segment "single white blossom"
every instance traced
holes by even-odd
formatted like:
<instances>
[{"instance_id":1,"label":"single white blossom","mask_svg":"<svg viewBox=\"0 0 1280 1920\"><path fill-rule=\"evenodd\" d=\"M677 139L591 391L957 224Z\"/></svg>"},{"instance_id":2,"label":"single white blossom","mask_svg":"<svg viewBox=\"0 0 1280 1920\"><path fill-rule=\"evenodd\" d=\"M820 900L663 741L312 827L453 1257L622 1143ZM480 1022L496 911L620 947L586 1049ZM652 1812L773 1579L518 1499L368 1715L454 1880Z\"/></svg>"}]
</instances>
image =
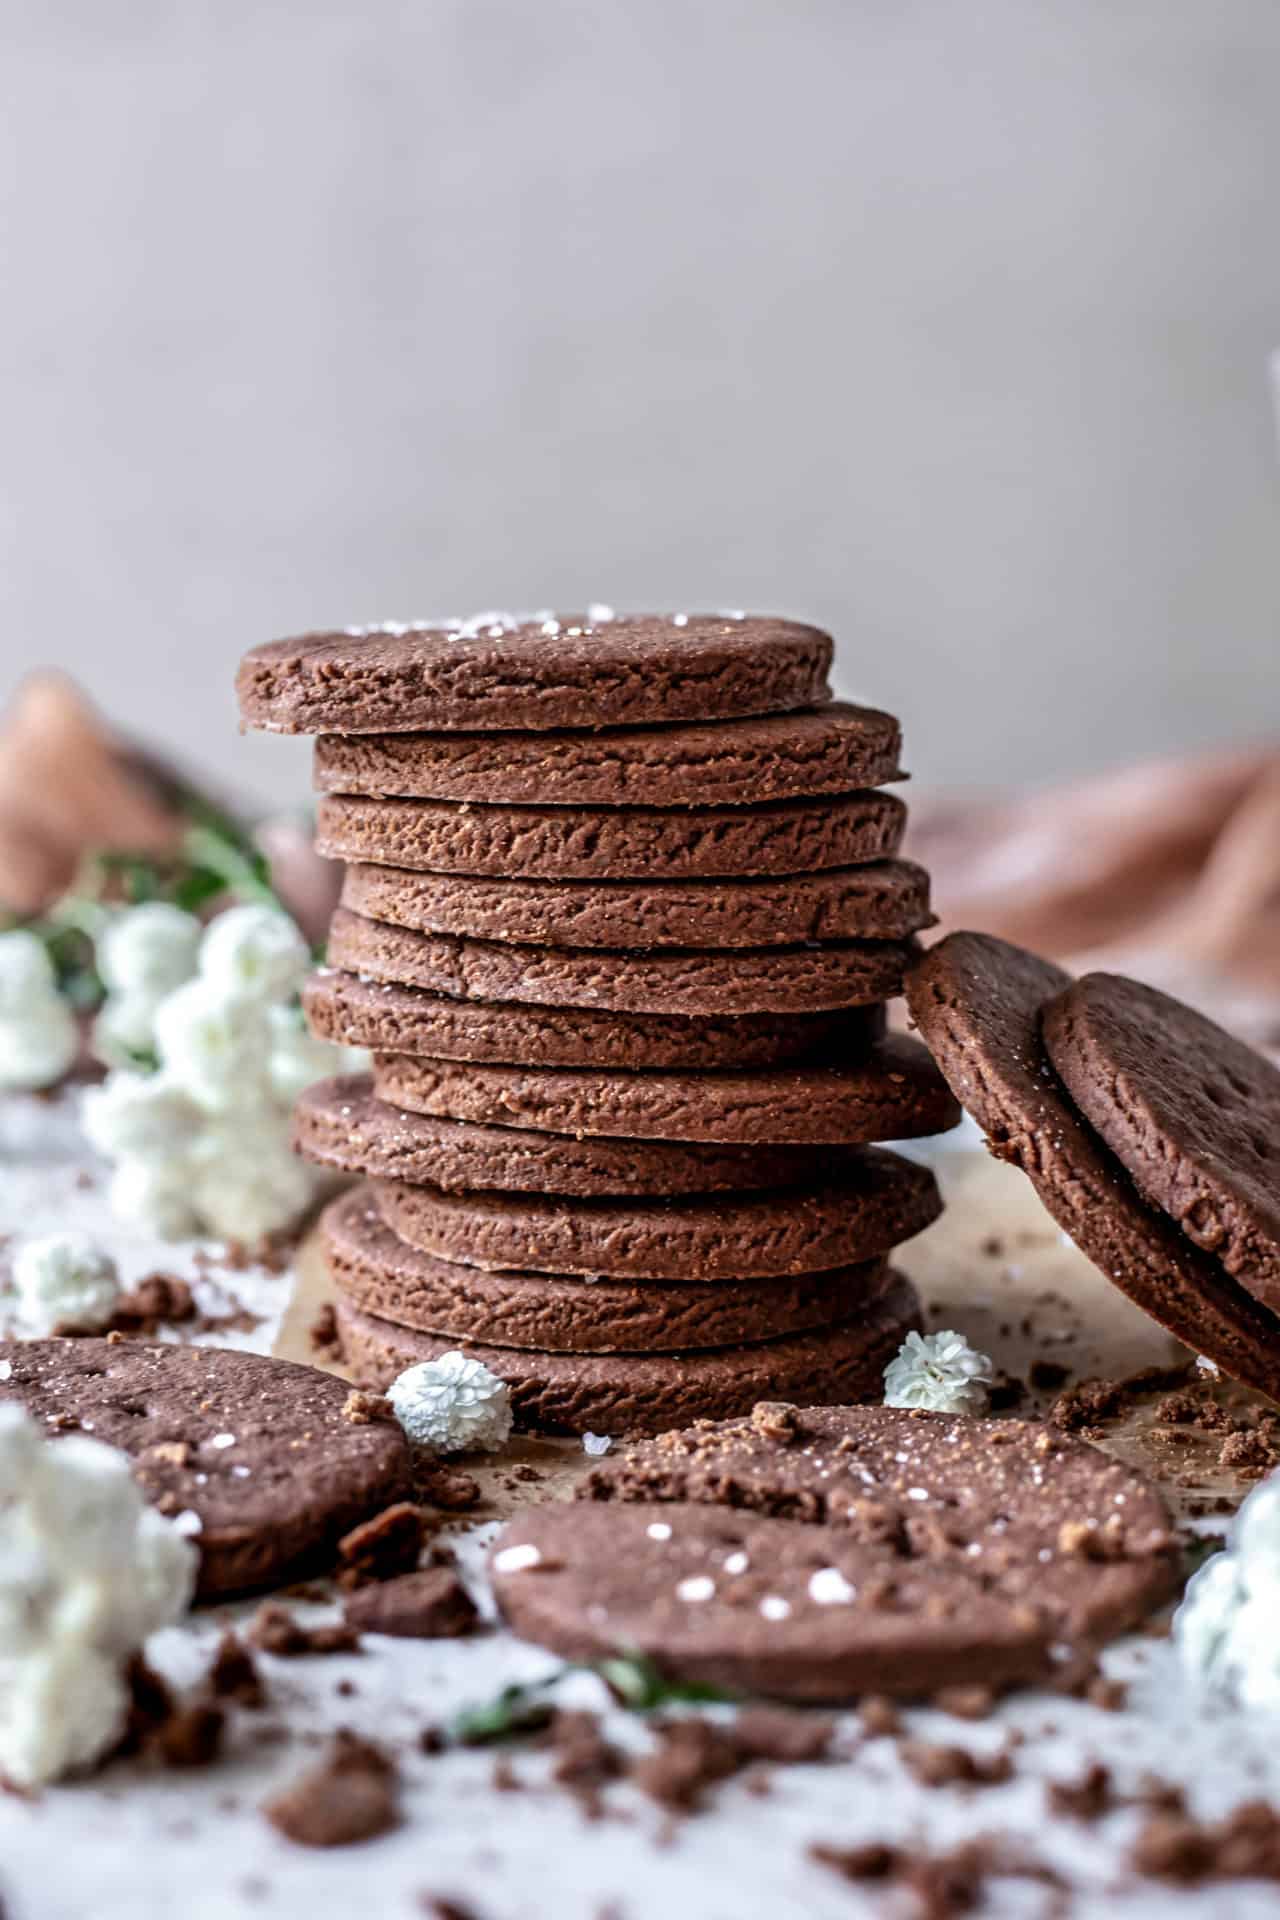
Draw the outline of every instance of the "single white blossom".
<instances>
[{"instance_id":1,"label":"single white blossom","mask_svg":"<svg viewBox=\"0 0 1280 1920\"><path fill-rule=\"evenodd\" d=\"M961 1333L942 1329L934 1334L909 1333L898 1354L885 1369L885 1404L890 1407L927 1409L952 1414L981 1414L987 1407L995 1370L989 1357L973 1348Z\"/></svg>"},{"instance_id":2,"label":"single white blossom","mask_svg":"<svg viewBox=\"0 0 1280 1920\"><path fill-rule=\"evenodd\" d=\"M73 1012L67 1003L53 992L21 1013L0 1013L0 1091L36 1091L56 1085L74 1067L79 1051L79 1031Z\"/></svg>"},{"instance_id":3,"label":"single white blossom","mask_svg":"<svg viewBox=\"0 0 1280 1920\"><path fill-rule=\"evenodd\" d=\"M202 933L201 923L194 917L168 902L149 902L120 911L109 923L95 945L99 973L111 993L155 1002L189 980L195 972Z\"/></svg>"},{"instance_id":4,"label":"single white blossom","mask_svg":"<svg viewBox=\"0 0 1280 1920\"><path fill-rule=\"evenodd\" d=\"M282 911L265 906L245 905L228 909L213 920L204 936L199 958L200 973L222 997L272 1003L293 996L300 988L310 963L310 952L296 924Z\"/></svg>"},{"instance_id":5,"label":"single white blossom","mask_svg":"<svg viewBox=\"0 0 1280 1920\"><path fill-rule=\"evenodd\" d=\"M114 1260L86 1234L67 1232L21 1241L12 1260L12 1277L16 1291L19 1320L29 1334L47 1335L59 1327L83 1331L97 1331L110 1320L122 1293Z\"/></svg>"},{"instance_id":6,"label":"single white blossom","mask_svg":"<svg viewBox=\"0 0 1280 1920\"><path fill-rule=\"evenodd\" d=\"M265 1077L269 1037L264 1009L251 1001L231 997L212 980L202 975L181 987L162 1002L155 1016L155 1041L168 1080L209 1111L217 1113L242 1106L246 1099L256 1099Z\"/></svg>"},{"instance_id":7,"label":"single white blossom","mask_svg":"<svg viewBox=\"0 0 1280 1920\"><path fill-rule=\"evenodd\" d=\"M190 1160L185 1156L159 1157L126 1156L114 1165L109 1188L109 1200L113 1213L122 1220L164 1240L180 1240L199 1232L200 1223L192 1204Z\"/></svg>"},{"instance_id":8,"label":"single white blossom","mask_svg":"<svg viewBox=\"0 0 1280 1920\"><path fill-rule=\"evenodd\" d=\"M163 1075L117 1070L100 1085L86 1089L81 1100L81 1124L90 1143L107 1157L141 1156L167 1162L184 1153L196 1137L203 1123L202 1111L190 1097Z\"/></svg>"},{"instance_id":9,"label":"single white blossom","mask_svg":"<svg viewBox=\"0 0 1280 1920\"><path fill-rule=\"evenodd\" d=\"M24 1013L40 1006L56 993L56 979L53 966L43 942L34 934L23 928L0 933L0 1017Z\"/></svg>"},{"instance_id":10,"label":"single white blossom","mask_svg":"<svg viewBox=\"0 0 1280 1920\"><path fill-rule=\"evenodd\" d=\"M1173 1637L1185 1668L1203 1685L1240 1706L1264 1712L1280 1712L1280 1645L1275 1628L1280 1615L1280 1474L1273 1474L1250 1494L1238 1512L1226 1547L1209 1559L1189 1581L1173 1622Z\"/></svg>"},{"instance_id":11,"label":"single white blossom","mask_svg":"<svg viewBox=\"0 0 1280 1920\"><path fill-rule=\"evenodd\" d=\"M436 1452L501 1449L513 1427L509 1391L505 1383L479 1361L454 1350L433 1360L416 1364L401 1373L388 1389L388 1398L403 1429L412 1443Z\"/></svg>"}]
</instances>

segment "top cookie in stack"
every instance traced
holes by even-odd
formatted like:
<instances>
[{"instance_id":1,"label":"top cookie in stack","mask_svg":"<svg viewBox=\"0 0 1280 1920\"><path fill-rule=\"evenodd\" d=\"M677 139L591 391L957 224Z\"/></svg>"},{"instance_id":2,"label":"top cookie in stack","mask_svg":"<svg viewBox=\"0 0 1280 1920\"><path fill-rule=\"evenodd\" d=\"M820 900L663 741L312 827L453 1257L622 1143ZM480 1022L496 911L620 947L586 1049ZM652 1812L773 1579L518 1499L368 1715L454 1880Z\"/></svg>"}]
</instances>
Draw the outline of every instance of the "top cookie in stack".
<instances>
[{"instance_id":1,"label":"top cookie in stack","mask_svg":"<svg viewBox=\"0 0 1280 1920\"><path fill-rule=\"evenodd\" d=\"M918 1043L885 1037L884 1016L930 919L926 873L896 857L906 810L882 785L899 777L900 728L889 715L828 699L829 636L793 621L725 615L625 616L482 615L474 621L314 635L254 649L239 671L241 710L248 725L318 734L319 848L348 865L325 968L305 997L317 1033L375 1050L374 1077L314 1087L298 1108L298 1146L312 1158L368 1177L328 1213L326 1235L348 1361L372 1385L463 1341L510 1383L518 1420L549 1430L655 1430L748 1409L761 1394L818 1403L880 1397L882 1367L918 1319L918 1302L887 1256L939 1211L931 1175L868 1144L950 1127L959 1111Z\"/></svg>"}]
</instances>

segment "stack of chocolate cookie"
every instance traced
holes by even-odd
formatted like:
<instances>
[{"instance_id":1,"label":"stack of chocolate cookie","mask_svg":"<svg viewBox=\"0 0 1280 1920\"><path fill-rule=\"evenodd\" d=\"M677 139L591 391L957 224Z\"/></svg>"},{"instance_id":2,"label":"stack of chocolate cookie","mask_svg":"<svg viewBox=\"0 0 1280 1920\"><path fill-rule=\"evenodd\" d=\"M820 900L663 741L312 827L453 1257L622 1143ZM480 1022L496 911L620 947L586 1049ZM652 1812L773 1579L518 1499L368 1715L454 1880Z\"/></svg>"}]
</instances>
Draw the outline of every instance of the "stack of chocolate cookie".
<instances>
[{"instance_id":1,"label":"stack of chocolate cookie","mask_svg":"<svg viewBox=\"0 0 1280 1920\"><path fill-rule=\"evenodd\" d=\"M297 1144L312 1159L366 1177L325 1218L345 1358L367 1384L463 1343L510 1384L518 1421L544 1430L652 1431L747 1409L762 1396L828 1403L880 1397L882 1368L920 1316L911 1285L888 1264L892 1249L933 1220L941 1204L928 1171L868 1143L931 1133L954 1124L959 1111L921 1045L885 1034L884 1003L899 992L929 913L927 875L896 857L906 810L882 785L899 778L900 729L890 715L829 700L830 639L807 625L734 616L592 616L483 616L479 621L310 636L255 649L240 668L241 711L248 725L315 734L320 850L348 864L327 958L305 995L311 1025L325 1037L375 1050L373 1076L314 1087L298 1107Z\"/></svg>"}]
</instances>

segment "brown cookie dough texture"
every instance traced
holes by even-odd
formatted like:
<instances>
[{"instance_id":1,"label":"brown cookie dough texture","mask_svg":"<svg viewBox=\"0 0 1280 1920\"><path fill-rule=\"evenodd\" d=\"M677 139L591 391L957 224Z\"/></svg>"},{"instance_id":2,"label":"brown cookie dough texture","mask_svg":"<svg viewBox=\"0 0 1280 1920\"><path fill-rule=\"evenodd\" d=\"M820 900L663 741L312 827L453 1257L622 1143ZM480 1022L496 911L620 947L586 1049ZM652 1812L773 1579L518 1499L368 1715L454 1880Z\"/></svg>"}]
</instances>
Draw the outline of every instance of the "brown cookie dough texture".
<instances>
[{"instance_id":1,"label":"brown cookie dough texture","mask_svg":"<svg viewBox=\"0 0 1280 1920\"><path fill-rule=\"evenodd\" d=\"M631 1071L650 1069L756 1068L812 1059L858 1060L885 1030L885 1009L878 1004L817 1014L767 1014L740 1016L634 1015L593 1009L473 1002L328 967L310 976L302 999L311 1030L335 1043L456 1061L519 1063L528 1067L598 1068Z\"/></svg>"},{"instance_id":2,"label":"brown cookie dough texture","mask_svg":"<svg viewBox=\"0 0 1280 1920\"><path fill-rule=\"evenodd\" d=\"M323 736L315 742L314 785L322 793L418 798L508 806L567 807L734 808L806 796L846 794L900 778L901 730L896 718L876 710L834 701L811 711L702 724L521 734L406 734Z\"/></svg>"},{"instance_id":3,"label":"brown cookie dough texture","mask_svg":"<svg viewBox=\"0 0 1280 1920\"><path fill-rule=\"evenodd\" d=\"M979 1676L993 1687L1044 1678L1146 1617L1176 1586L1178 1558L1167 1515L1155 1491L1135 1473L1097 1451L1033 1423L977 1420L869 1407L798 1407L771 1403L744 1419L641 1441L587 1477L576 1509L547 1506L516 1517L497 1541L490 1563L500 1607L514 1630L574 1659L595 1660L621 1646L634 1647L676 1678L802 1700L845 1699L866 1692L916 1698Z\"/></svg>"},{"instance_id":4,"label":"brown cookie dough texture","mask_svg":"<svg viewBox=\"0 0 1280 1920\"><path fill-rule=\"evenodd\" d=\"M512 616L496 614L465 622L431 622L312 634L257 646L241 662L236 684L242 720L247 725L287 733L359 734L465 730L519 731L615 725L717 719L790 711L826 701L833 642L819 629L771 617L629 615L594 621L583 615Z\"/></svg>"},{"instance_id":5,"label":"brown cookie dough texture","mask_svg":"<svg viewBox=\"0 0 1280 1920\"><path fill-rule=\"evenodd\" d=\"M913 863L888 861L771 881L604 883L462 878L369 864L347 867L342 893L343 906L365 917L424 932L495 941L521 941L569 948L764 947L849 939L895 940L905 938L932 924L927 873Z\"/></svg>"},{"instance_id":6,"label":"brown cookie dough texture","mask_svg":"<svg viewBox=\"0 0 1280 1920\"><path fill-rule=\"evenodd\" d=\"M956 1095L986 1133L992 1152L1027 1172L1050 1214L1096 1266L1154 1319L1234 1377L1280 1400L1280 1321L1231 1278L1222 1262L1196 1248L1166 1217L1144 1202L1125 1169L1080 1119L1051 1066L1040 1035L1041 1011L1072 985L1070 975L1029 953L986 935L957 932L933 947L910 976L906 993L912 1016Z\"/></svg>"},{"instance_id":7,"label":"brown cookie dough texture","mask_svg":"<svg viewBox=\"0 0 1280 1920\"><path fill-rule=\"evenodd\" d=\"M779 1393L813 1404L878 1399L883 1391L883 1370L909 1332L922 1326L919 1303L910 1282L895 1274L877 1300L837 1326L753 1344L704 1351L654 1354L580 1355L529 1352L481 1343L465 1343L465 1350L508 1384L517 1428L545 1432L654 1433L699 1417L717 1418L745 1412L766 1394ZM456 1339L409 1330L355 1308L340 1297L336 1319L345 1362L361 1385L382 1389L413 1363L438 1357L461 1343Z\"/></svg>"},{"instance_id":8,"label":"brown cookie dough texture","mask_svg":"<svg viewBox=\"0 0 1280 1920\"><path fill-rule=\"evenodd\" d=\"M855 793L828 800L783 802L759 807L686 810L509 807L337 796L321 799L317 825L317 850L333 859L388 864L418 871L547 880L678 880L790 874L853 866L895 855L902 839L907 813L900 799L883 793Z\"/></svg>"},{"instance_id":9,"label":"brown cookie dough texture","mask_svg":"<svg viewBox=\"0 0 1280 1920\"><path fill-rule=\"evenodd\" d=\"M1188 1006L1151 987L1119 976L1092 973L1059 994L1044 1011L1044 1037L1050 1060L1080 1111L1120 1161L1145 1200L1173 1220L1190 1242L1269 1308L1280 1310L1280 1068Z\"/></svg>"},{"instance_id":10,"label":"brown cookie dough texture","mask_svg":"<svg viewBox=\"0 0 1280 1920\"><path fill-rule=\"evenodd\" d=\"M450 1194L426 1187L376 1180L372 1188L385 1221L400 1238L443 1259L498 1270L529 1266L537 1271L713 1283L817 1271L881 1256L931 1223L942 1209L935 1179L926 1168L880 1149L863 1149L844 1180L822 1187L761 1194L646 1200L579 1200L497 1193Z\"/></svg>"},{"instance_id":11,"label":"brown cookie dough texture","mask_svg":"<svg viewBox=\"0 0 1280 1920\"><path fill-rule=\"evenodd\" d=\"M961 1110L924 1047L906 1036L890 1036L847 1065L734 1071L597 1071L499 1066L379 1053L374 1066L378 1096L395 1107L479 1124L548 1131L555 1134L731 1144L789 1143L832 1144L921 1137L947 1130L957 1124Z\"/></svg>"},{"instance_id":12,"label":"brown cookie dough texture","mask_svg":"<svg viewBox=\"0 0 1280 1920\"><path fill-rule=\"evenodd\" d=\"M85 1338L0 1342L0 1355L10 1369L0 1383L0 1405L15 1400L51 1432L82 1431L129 1454L142 1492L165 1514L194 1513L201 1524L192 1537L200 1552L198 1595L209 1598L282 1583L311 1568L322 1568L343 1534L411 1489L409 1449L397 1424L383 1422L355 1425L343 1416L348 1383L319 1370L233 1349Z\"/></svg>"},{"instance_id":13,"label":"brown cookie dough texture","mask_svg":"<svg viewBox=\"0 0 1280 1920\"><path fill-rule=\"evenodd\" d=\"M617 1012L704 1015L817 1012L879 1002L898 993L916 950L914 941L852 942L822 946L717 950L674 950L645 953L557 948L425 934L375 921L339 908L330 923L329 960L346 970L459 998L606 1009Z\"/></svg>"},{"instance_id":14,"label":"brown cookie dough texture","mask_svg":"<svg viewBox=\"0 0 1280 1920\"><path fill-rule=\"evenodd\" d=\"M359 1189L331 1205L322 1220L322 1237L328 1266L339 1298L360 1312L444 1338L552 1353L650 1353L694 1351L765 1340L839 1323L874 1305L890 1284L889 1269L879 1260L815 1274L764 1280L738 1280L729 1285L653 1284L510 1271L496 1272L443 1260L407 1245L388 1230L365 1190Z\"/></svg>"},{"instance_id":15,"label":"brown cookie dough texture","mask_svg":"<svg viewBox=\"0 0 1280 1920\"><path fill-rule=\"evenodd\" d=\"M703 1192L763 1190L838 1178L849 1170L849 1155L839 1147L748 1146L557 1136L506 1125L490 1126L401 1110L376 1098L369 1075L322 1081L305 1091L293 1109L294 1149L313 1162L341 1171L433 1186L448 1191L493 1190L597 1196L634 1194L649 1197Z\"/></svg>"}]
</instances>

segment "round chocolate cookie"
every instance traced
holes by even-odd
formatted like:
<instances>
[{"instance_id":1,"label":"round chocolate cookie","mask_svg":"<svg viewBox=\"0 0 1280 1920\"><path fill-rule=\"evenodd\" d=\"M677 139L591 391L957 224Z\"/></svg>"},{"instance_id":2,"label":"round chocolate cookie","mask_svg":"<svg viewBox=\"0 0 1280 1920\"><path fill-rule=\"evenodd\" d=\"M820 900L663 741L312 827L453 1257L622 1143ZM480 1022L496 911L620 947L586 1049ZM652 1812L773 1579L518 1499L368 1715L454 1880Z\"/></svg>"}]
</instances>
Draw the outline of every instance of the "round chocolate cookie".
<instances>
[{"instance_id":1,"label":"round chocolate cookie","mask_svg":"<svg viewBox=\"0 0 1280 1920\"><path fill-rule=\"evenodd\" d=\"M586 1648L634 1646L676 1677L803 1698L848 1698L867 1691L914 1698L975 1679L997 1686L1044 1677L1142 1620L1174 1591L1180 1571L1176 1542L1159 1495L1139 1475L1095 1449L1038 1424L866 1407L798 1407L765 1402L747 1418L638 1442L590 1474L578 1489L579 1501L600 1503L621 1524L612 1534L599 1518L579 1530L553 1505L518 1517L497 1541L492 1564L500 1606L515 1631L580 1658L600 1658Z\"/></svg>"},{"instance_id":2,"label":"round chocolate cookie","mask_svg":"<svg viewBox=\"0 0 1280 1920\"><path fill-rule=\"evenodd\" d=\"M420 931L480 939L575 948L766 947L849 939L897 940L931 925L928 874L909 862L887 861L776 880L737 880L683 883L663 880L629 883L472 878L414 872L393 866L357 865L347 868L341 897L344 907L369 918Z\"/></svg>"},{"instance_id":3,"label":"round chocolate cookie","mask_svg":"<svg viewBox=\"0 0 1280 1920\"><path fill-rule=\"evenodd\" d=\"M1070 975L1035 956L990 936L957 932L933 947L910 976L907 989L910 1012L957 1096L986 1133L993 1154L1022 1167L1053 1218L1099 1269L1160 1324L1234 1377L1280 1400L1280 1321L1237 1285L1219 1262L1196 1249L1165 1217L1144 1202L1122 1166L1081 1121L1054 1074L1039 1034L1042 1008L1071 985Z\"/></svg>"},{"instance_id":4,"label":"round chocolate cookie","mask_svg":"<svg viewBox=\"0 0 1280 1920\"><path fill-rule=\"evenodd\" d=\"M163 1513L196 1515L193 1538L201 1554L197 1593L205 1599L286 1582L311 1569L322 1569L342 1534L411 1490L410 1455L399 1425L385 1422L354 1424L343 1413L350 1391L345 1381L312 1368L233 1349L93 1337L1 1342L0 1404L15 1400L51 1432L80 1431L128 1453L144 1495Z\"/></svg>"},{"instance_id":5,"label":"round chocolate cookie","mask_svg":"<svg viewBox=\"0 0 1280 1920\"><path fill-rule=\"evenodd\" d=\"M313 1032L337 1043L411 1055L480 1062L523 1062L530 1066L606 1068L633 1071L654 1068L753 1068L814 1059L859 1060L885 1031L885 1008L879 1004L819 1014L730 1016L633 1015L589 1009L472 1002L326 967L310 977L302 1000Z\"/></svg>"},{"instance_id":6,"label":"round chocolate cookie","mask_svg":"<svg viewBox=\"0 0 1280 1920\"><path fill-rule=\"evenodd\" d=\"M820 794L845 794L900 778L901 731L896 718L874 709L835 702L807 711L715 723L537 733L329 735L316 740L313 781L318 792L476 802L490 805L727 808Z\"/></svg>"},{"instance_id":7,"label":"round chocolate cookie","mask_svg":"<svg viewBox=\"0 0 1280 1920\"><path fill-rule=\"evenodd\" d=\"M649 1197L705 1192L762 1190L840 1178L849 1167L849 1154L839 1147L745 1146L554 1136L505 1125L492 1126L404 1111L376 1098L368 1075L322 1081L306 1090L293 1108L294 1149L315 1163L349 1173L382 1177L454 1191L492 1190L598 1196L634 1194Z\"/></svg>"},{"instance_id":8,"label":"round chocolate cookie","mask_svg":"<svg viewBox=\"0 0 1280 1920\"><path fill-rule=\"evenodd\" d=\"M1123 1166L1146 1201L1173 1219L1190 1241L1269 1308L1280 1310L1280 1068L1191 1008L1155 989L1122 977L1098 973L1081 978L1044 1008L1042 1033L1050 1059L1076 1105Z\"/></svg>"},{"instance_id":9,"label":"round chocolate cookie","mask_svg":"<svg viewBox=\"0 0 1280 1920\"><path fill-rule=\"evenodd\" d=\"M833 642L817 628L778 618L701 615L491 615L455 622L395 623L281 640L254 648L243 658L236 682L243 723L277 732L358 734L466 730L534 730L715 719L790 711L826 701Z\"/></svg>"},{"instance_id":10,"label":"round chocolate cookie","mask_svg":"<svg viewBox=\"0 0 1280 1920\"><path fill-rule=\"evenodd\" d=\"M323 1217L321 1230L328 1265L338 1295L356 1309L392 1323L454 1339L550 1353L645 1353L700 1350L768 1339L838 1323L871 1306L889 1285L889 1269L879 1260L812 1275L741 1281L715 1288L694 1284L648 1284L513 1271L496 1272L442 1260L405 1244L387 1229L365 1191L359 1189L334 1203Z\"/></svg>"},{"instance_id":11,"label":"round chocolate cookie","mask_svg":"<svg viewBox=\"0 0 1280 1920\"><path fill-rule=\"evenodd\" d=\"M510 807L341 796L323 797L318 812L316 848L330 859L400 866L415 871L548 880L679 880L791 874L858 865L895 855L902 838L907 811L896 795L858 792L825 800L784 802L752 807L709 809L607 809Z\"/></svg>"},{"instance_id":12,"label":"round chocolate cookie","mask_svg":"<svg viewBox=\"0 0 1280 1920\"><path fill-rule=\"evenodd\" d=\"M909 1282L895 1274L877 1300L840 1325L754 1344L702 1351L647 1355L563 1354L528 1352L480 1343L465 1343L465 1350L508 1384L517 1428L530 1431L619 1434L627 1431L657 1433L701 1417L716 1418L746 1412L767 1393L778 1392L812 1403L878 1399L883 1391L883 1370L908 1334L921 1326L919 1302ZM361 1384L382 1389L408 1366L436 1357L461 1344L455 1339L413 1331L355 1309L339 1299L336 1319L345 1362Z\"/></svg>"},{"instance_id":13,"label":"round chocolate cookie","mask_svg":"<svg viewBox=\"0 0 1280 1920\"><path fill-rule=\"evenodd\" d=\"M834 1184L762 1194L675 1199L579 1200L492 1193L450 1194L428 1187L376 1180L372 1187L385 1221L400 1238L445 1260L497 1270L529 1267L540 1272L715 1283L819 1271L879 1257L928 1226L942 1210L935 1179L928 1169L891 1153L870 1148L850 1153L846 1176Z\"/></svg>"},{"instance_id":14,"label":"round chocolate cookie","mask_svg":"<svg viewBox=\"0 0 1280 1920\"><path fill-rule=\"evenodd\" d=\"M374 1064L378 1097L398 1108L485 1125L549 1131L556 1134L731 1144L796 1143L852 1144L927 1136L952 1128L961 1110L924 1047L908 1037L891 1036L840 1066L733 1071L593 1071L489 1065L379 1053ZM842 1058L843 1049L832 1047L829 1058Z\"/></svg>"},{"instance_id":15,"label":"round chocolate cookie","mask_svg":"<svg viewBox=\"0 0 1280 1920\"><path fill-rule=\"evenodd\" d=\"M905 972L916 950L914 941L848 942L820 946L738 949L731 951L672 949L651 954L547 947L425 934L362 917L338 907L330 924L329 959L338 966L363 975L465 999L601 1008L616 1012L731 1016L770 1012L820 1012L881 1001L900 993Z\"/></svg>"}]
</instances>

